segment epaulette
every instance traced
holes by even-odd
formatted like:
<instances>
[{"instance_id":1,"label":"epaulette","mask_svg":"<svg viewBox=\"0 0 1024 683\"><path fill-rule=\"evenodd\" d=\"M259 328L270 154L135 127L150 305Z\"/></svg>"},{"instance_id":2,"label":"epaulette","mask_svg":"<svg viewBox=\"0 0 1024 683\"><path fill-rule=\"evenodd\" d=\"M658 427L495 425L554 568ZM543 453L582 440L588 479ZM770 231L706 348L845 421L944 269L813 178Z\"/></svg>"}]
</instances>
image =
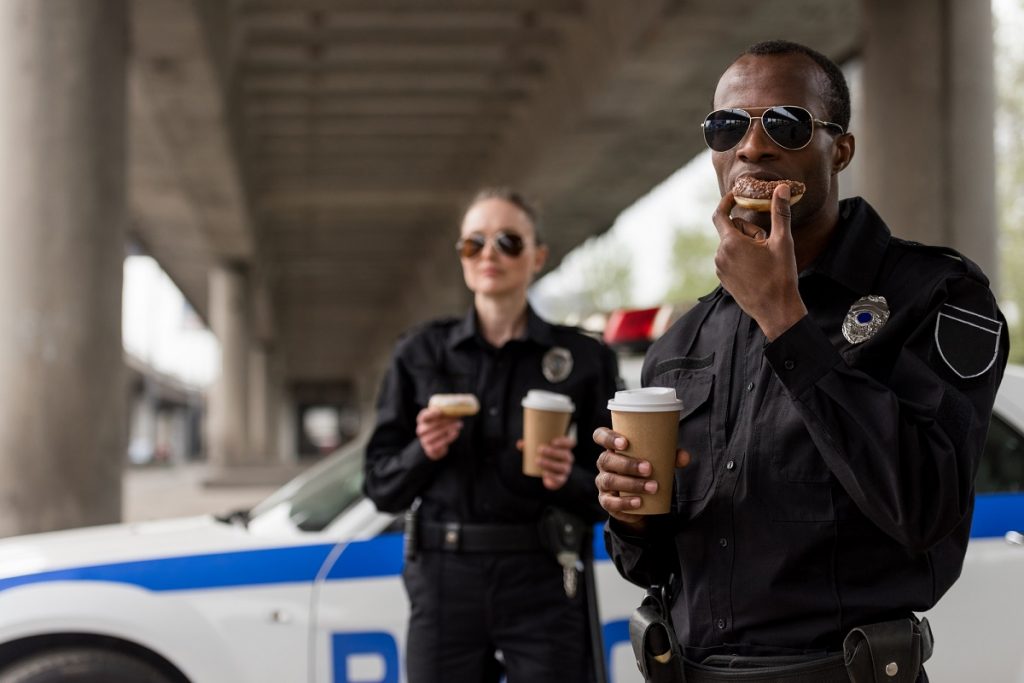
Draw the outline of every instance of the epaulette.
<instances>
[{"instance_id":1,"label":"epaulette","mask_svg":"<svg viewBox=\"0 0 1024 683\"><path fill-rule=\"evenodd\" d=\"M962 263L969 276L988 286L989 280L980 267L973 261L955 249L946 246L921 244L922 243L893 236L891 242L913 250L953 259Z\"/></svg>"}]
</instances>

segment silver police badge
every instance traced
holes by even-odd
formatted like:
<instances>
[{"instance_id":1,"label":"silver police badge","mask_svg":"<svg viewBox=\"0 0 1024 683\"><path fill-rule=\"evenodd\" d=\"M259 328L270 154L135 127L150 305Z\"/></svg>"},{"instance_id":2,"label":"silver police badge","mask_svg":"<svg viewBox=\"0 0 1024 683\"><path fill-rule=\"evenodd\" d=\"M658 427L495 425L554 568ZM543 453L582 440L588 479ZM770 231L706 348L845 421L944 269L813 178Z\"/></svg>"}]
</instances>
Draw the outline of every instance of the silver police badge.
<instances>
[{"instance_id":1,"label":"silver police badge","mask_svg":"<svg viewBox=\"0 0 1024 683\"><path fill-rule=\"evenodd\" d=\"M542 357L542 372L544 377L551 383L558 383L563 381L568 378L573 368L574 361L571 353L568 349L561 347L553 347Z\"/></svg>"},{"instance_id":2,"label":"silver police badge","mask_svg":"<svg viewBox=\"0 0 1024 683\"><path fill-rule=\"evenodd\" d=\"M858 344L871 338L883 327L889 318L890 312L886 299L882 296L868 295L857 300L851 307L842 325L843 336L852 344Z\"/></svg>"}]
</instances>

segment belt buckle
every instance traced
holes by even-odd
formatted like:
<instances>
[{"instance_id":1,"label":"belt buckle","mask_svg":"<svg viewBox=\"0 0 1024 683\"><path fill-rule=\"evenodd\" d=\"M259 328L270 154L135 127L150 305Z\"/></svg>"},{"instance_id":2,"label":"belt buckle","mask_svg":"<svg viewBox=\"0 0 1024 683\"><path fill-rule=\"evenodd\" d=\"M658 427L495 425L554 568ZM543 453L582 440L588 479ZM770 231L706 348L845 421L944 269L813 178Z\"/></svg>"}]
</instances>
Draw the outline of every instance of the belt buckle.
<instances>
[{"instance_id":1,"label":"belt buckle","mask_svg":"<svg viewBox=\"0 0 1024 683\"><path fill-rule=\"evenodd\" d=\"M461 525L456 522L449 522L445 524L442 542L443 550L456 552L460 550L461 544Z\"/></svg>"}]
</instances>

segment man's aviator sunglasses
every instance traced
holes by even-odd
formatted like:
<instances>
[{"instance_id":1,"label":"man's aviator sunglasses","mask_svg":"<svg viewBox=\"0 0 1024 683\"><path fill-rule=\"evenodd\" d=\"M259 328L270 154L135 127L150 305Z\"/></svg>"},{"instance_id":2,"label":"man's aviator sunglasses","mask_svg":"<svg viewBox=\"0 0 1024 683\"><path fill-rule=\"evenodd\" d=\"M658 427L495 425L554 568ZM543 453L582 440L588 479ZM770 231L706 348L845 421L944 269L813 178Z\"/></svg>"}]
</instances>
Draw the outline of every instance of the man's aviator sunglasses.
<instances>
[{"instance_id":1,"label":"man's aviator sunglasses","mask_svg":"<svg viewBox=\"0 0 1024 683\"><path fill-rule=\"evenodd\" d=\"M716 110L707 115L702 125L705 142L710 149L716 152L724 152L733 148L742 141L754 120L759 120L766 135L779 147L794 151L806 147L811 141L816 125L833 130L839 134L845 134L844 128L836 123L815 119L809 111L801 107L788 105L768 107L760 116L753 116L744 109L734 108Z\"/></svg>"},{"instance_id":2,"label":"man's aviator sunglasses","mask_svg":"<svg viewBox=\"0 0 1024 683\"><path fill-rule=\"evenodd\" d=\"M519 235L511 232L499 231L491 238L494 245L499 252L509 257L515 258L521 254L525 247L524 239ZM472 258L481 253L486 245L488 238L481 234L475 233L459 239L455 244L456 250L462 258Z\"/></svg>"}]
</instances>

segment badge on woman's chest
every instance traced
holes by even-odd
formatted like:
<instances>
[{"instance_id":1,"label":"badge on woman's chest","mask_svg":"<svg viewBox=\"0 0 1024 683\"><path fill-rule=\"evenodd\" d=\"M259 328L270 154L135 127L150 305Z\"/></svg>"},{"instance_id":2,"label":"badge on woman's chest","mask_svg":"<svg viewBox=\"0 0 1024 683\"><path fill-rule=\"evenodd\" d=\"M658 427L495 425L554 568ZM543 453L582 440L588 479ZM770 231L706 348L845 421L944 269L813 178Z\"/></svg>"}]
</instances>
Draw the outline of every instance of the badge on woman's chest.
<instances>
[{"instance_id":1,"label":"badge on woman's chest","mask_svg":"<svg viewBox=\"0 0 1024 683\"><path fill-rule=\"evenodd\" d=\"M868 295L857 300L850 308L842 325L842 334L850 344L859 344L873 337L888 321L890 313L888 305L884 296Z\"/></svg>"},{"instance_id":2,"label":"badge on woman's chest","mask_svg":"<svg viewBox=\"0 0 1024 683\"><path fill-rule=\"evenodd\" d=\"M568 349L561 347L554 347L545 353L542 359L542 372L545 379L552 383L558 383L563 381L568 378L573 368L574 361L571 353Z\"/></svg>"}]
</instances>

